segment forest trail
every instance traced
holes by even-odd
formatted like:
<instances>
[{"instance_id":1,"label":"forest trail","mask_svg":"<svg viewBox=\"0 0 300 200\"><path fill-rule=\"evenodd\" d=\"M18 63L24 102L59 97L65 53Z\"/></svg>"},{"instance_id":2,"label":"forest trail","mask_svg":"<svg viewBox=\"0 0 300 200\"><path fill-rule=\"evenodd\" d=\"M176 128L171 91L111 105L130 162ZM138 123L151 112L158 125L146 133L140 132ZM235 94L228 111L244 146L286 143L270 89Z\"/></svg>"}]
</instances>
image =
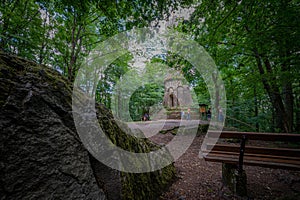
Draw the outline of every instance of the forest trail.
<instances>
[{"instance_id":1,"label":"forest trail","mask_svg":"<svg viewBox=\"0 0 300 200\"><path fill-rule=\"evenodd\" d=\"M144 133L145 137L149 138L156 135L161 131L166 131L181 127L196 128L200 124L204 125L205 124L209 124L208 121L200 120L183 120L169 119L167 120L147 121L131 122L127 123L128 127L133 131L135 131L135 129L139 129L140 131Z\"/></svg>"}]
</instances>

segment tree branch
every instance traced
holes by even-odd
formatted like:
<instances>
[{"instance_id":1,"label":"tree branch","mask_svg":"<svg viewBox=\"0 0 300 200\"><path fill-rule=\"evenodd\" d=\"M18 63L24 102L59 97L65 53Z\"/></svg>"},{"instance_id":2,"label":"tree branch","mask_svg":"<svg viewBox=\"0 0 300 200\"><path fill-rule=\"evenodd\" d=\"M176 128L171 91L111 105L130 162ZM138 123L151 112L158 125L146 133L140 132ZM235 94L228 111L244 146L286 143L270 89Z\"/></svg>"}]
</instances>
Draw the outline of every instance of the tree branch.
<instances>
[{"instance_id":1,"label":"tree branch","mask_svg":"<svg viewBox=\"0 0 300 200\"><path fill-rule=\"evenodd\" d=\"M234 7L222 20L217 26L214 31L213 35L214 37L216 33L219 28L227 19L230 15L234 12L238 5L238 3L236 3Z\"/></svg>"}]
</instances>

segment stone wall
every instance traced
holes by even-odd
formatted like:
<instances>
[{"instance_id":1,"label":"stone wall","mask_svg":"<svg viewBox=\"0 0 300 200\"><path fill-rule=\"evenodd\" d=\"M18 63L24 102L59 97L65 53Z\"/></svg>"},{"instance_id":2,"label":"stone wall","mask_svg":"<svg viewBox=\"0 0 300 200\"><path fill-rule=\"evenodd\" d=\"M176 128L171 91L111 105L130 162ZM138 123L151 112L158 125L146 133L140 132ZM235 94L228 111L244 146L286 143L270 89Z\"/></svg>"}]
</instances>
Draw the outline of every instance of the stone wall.
<instances>
[{"instance_id":1,"label":"stone wall","mask_svg":"<svg viewBox=\"0 0 300 200\"><path fill-rule=\"evenodd\" d=\"M164 93L165 93L163 102L164 106L168 108L177 107L190 107L192 104L192 98L190 90L188 86L187 85L183 85L182 80L181 78L170 78L170 77L164 82L165 86L165 90Z\"/></svg>"}]
</instances>

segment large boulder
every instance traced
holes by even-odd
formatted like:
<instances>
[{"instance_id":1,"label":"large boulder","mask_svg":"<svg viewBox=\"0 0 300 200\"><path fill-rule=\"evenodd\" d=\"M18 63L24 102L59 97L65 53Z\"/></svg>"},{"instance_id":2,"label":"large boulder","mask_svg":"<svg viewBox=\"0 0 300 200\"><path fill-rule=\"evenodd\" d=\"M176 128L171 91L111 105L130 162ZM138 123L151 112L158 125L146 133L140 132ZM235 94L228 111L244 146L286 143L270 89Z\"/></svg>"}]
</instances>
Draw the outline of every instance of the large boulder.
<instances>
[{"instance_id":1,"label":"large boulder","mask_svg":"<svg viewBox=\"0 0 300 200\"><path fill-rule=\"evenodd\" d=\"M166 188L174 176L174 166L171 165L161 170L149 173L136 174L119 172L104 165L90 155L81 142L75 128L72 113L71 84L57 72L48 68L15 56L0 53L0 157L0 199L157 199L163 188ZM127 150L132 150L136 152L146 152L157 147L147 140L137 139L124 133L116 124L109 110L98 104L97 113L100 125L106 130L106 135L117 145Z\"/></svg>"},{"instance_id":2,"label":"large boulder","mask_svg":"<svg viewBox=\"0 0 300 200\"><path fill-rule=\"evenodd\" d=\"M66 81L58 73L36 64L16 57L0 54L0 128L0 199L105 199L105 195L103 191L99 189L90 164L88 152L84 148L77 136L72 117L71 108L71 92Z\"/></svg>"}]
</instances>

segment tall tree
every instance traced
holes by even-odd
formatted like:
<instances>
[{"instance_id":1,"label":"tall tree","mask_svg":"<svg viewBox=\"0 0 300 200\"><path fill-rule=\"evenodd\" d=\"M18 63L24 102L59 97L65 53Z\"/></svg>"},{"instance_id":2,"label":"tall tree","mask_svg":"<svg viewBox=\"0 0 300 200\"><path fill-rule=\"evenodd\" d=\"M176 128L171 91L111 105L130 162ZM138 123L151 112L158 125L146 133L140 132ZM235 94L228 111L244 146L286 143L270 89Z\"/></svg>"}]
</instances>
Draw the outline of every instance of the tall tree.
<instances>
[{"instance_id":1,"label":"tall tree","mask_svg":"<svg viewBox=\"0 0 300 200\"><path fill-rule=\"evenodd\" d=\"M184 4L190 1L177 1L169 0L165 1L159 0L154 1L144 0L139 0L111 1L107 0L99 1L94 0L82 1L72 1L68 0L56 1L52 0L48 1L42 0L37 1L29 0L15 0L11 1L3 0L0 3L0 47L3 51L16 54L23 57L48 65L61 71L69 80L73 81L82 59L94 48L96 44L117 33L126 30L136 27L148 26L151 22L160 20L166 17L181 4Z\"/></svg>"},{"instance_id":2,"label":"tall tree","mask_svg":"<svg viewBox=\"0 0 300 200\"><path fill-rule=\"evenodd\" d=\"M297 20L300 15L299 3L295 1L277 1L273 0L265 1L212 1L214 2L204 0L196 9L189 23L184 24L185 30L195 35L196 40L206 47L215 59L220 70L222 71L222 65L225 66L232 64L239 66L244 63L236 63L237 60L230 60L230 58L239 57L240 62L244 58L248 58L252 60L249 67L259 73L260 80L274 109L274 116L276 120L276 126L280 131L293 132L293 126L294 84L297 80L292 72L295 67L295 63L299 63L299 32L300 28L297 22ZM223 52L223 56L218 57L216 52Z\"/></svg>"}]
</instances>

